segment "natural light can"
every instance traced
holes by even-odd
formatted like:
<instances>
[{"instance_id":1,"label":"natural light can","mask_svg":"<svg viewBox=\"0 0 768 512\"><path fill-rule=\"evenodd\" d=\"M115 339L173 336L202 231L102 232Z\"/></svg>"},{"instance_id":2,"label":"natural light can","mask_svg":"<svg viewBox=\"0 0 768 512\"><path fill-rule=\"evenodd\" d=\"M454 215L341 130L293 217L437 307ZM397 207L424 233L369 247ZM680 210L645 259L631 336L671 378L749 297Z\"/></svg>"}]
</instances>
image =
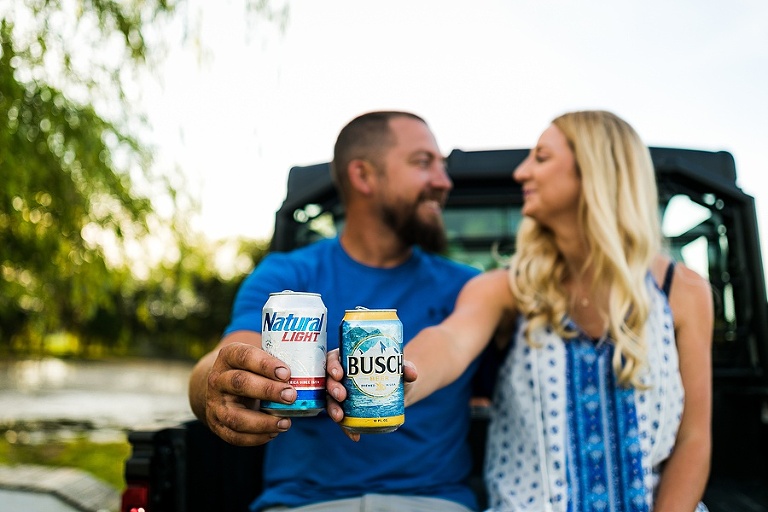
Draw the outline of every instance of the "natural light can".
<instances>
[{"instance_id":1,"label":"natural light can","mask_svg":"<svg viewBox=\"0 0 768 512\"><path fill-rule=\"evenodd\" d=\"M403 350L403 328L395 309L368 309L360 307L354 310L347 310L340 326L340 355L344 372L344 383L348 396L342 403L344 414L342 425L350 431L360 433L387 433L395 430L404 423Z\"/></svg>"},{"instance_id":2,"label":"natural light can","mask_svg":"<svg viewBox=\"0 0 768 512\"><path fill-rule=\"evenodd\" d=\"M261 409L270 414L289 417L316 416L325 406L326 359L327 341L326 334L327 310L319 294L287 291L271 293L262 311L262 348L270 354L280 359L289 366L291 373L290 384L297 390L297 397L294 403L289 405L262 400Z\"/></svg>"}]
</instances>

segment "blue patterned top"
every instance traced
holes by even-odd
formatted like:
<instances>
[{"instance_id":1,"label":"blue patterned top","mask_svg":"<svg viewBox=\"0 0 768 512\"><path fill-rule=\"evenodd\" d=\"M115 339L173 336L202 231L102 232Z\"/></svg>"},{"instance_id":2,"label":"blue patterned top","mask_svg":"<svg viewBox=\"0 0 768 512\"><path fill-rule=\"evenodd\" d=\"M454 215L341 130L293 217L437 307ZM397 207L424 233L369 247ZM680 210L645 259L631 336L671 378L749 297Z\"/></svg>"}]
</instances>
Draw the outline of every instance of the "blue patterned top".
<instances>
[{"instance_id":1,"label":"blue patterned top","mask_svg":"<svg viewBox=\"0 0 768 512\"><path fill-rule=\"evenodd\" d=\"M524 340L524 320L519 321L511 349L499 373L487 449L485 470L491 510L500 511L575 512L647 512L653 509L653 498L660 476L660 466L672 452L683 409L684 394L680 375L672 315L667 299L649 274L647 284L651 298L651 312L646 327L648 346L648 368L641 378L647 389L618 386L612 364L614 345L610 341L593 339L584 334L566 341L550 330L543 329L533 333L534 348ZM697 511L707 511L701 503Z\"/></svg>"}]
</instances>

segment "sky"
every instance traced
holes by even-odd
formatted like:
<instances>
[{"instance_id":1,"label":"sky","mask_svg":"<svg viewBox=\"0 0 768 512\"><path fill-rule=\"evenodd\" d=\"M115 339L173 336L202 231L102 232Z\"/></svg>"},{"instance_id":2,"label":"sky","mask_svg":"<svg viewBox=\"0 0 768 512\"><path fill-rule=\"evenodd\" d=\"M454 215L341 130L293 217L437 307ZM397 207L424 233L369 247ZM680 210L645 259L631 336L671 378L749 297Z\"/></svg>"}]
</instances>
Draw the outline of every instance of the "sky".
<instances>
[{"instance_id":1,"label":"sky","mask_svg":"<svg viewBox=\"0 0 768 512\"><path fill-rule=\"evenodd\" d=\"M188 0L187 15L200 23L202 47L175 45L144 88L144 100L152 128L149 141L157 147L157 168L179 168L202 205L194 225L212 239L239 237L263 239L271 237L274 215L284 199L287 174L291 167L330 161L337 132L361 112L391 108L412 111L426 119L446 156L452 149L475 150L531 147L553 117L570 110L606 108L631 123L648 145L731 152L736 160L739 187L756 198L764 258L768 258L768 189L765 184L768 105L768 3L761 0L718 2L711 0L644 1L600 0L482 0L475 2L439 0L373 2L292 0L284 31L268 21L248 19L241 1Z\"/></svg>"}]
</instances>

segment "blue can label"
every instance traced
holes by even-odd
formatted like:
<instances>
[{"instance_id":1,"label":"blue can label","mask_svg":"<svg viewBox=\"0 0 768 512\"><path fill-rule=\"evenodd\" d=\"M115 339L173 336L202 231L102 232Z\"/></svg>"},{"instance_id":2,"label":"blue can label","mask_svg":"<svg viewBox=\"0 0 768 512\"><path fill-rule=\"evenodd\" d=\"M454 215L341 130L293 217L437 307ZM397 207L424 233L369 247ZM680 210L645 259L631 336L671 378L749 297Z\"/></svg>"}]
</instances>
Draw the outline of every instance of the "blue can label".
<instances>
[{"instance_id":1,"label":"blue can label","mask_svg":"<svg viewBox=\"0 0 768 512\"><path fill-rule=\"evenodd\" d=\"M402 325L397 316L395 310L373 310L360 309L347 311L341 325L341 359L345 374L344 383L347 390L347 398L342 404L345 415L342 425L353 431L363 433L376 433L391 432L397 429L404 421L403 355L402 350Z\"/></svg>"}]
</instances>

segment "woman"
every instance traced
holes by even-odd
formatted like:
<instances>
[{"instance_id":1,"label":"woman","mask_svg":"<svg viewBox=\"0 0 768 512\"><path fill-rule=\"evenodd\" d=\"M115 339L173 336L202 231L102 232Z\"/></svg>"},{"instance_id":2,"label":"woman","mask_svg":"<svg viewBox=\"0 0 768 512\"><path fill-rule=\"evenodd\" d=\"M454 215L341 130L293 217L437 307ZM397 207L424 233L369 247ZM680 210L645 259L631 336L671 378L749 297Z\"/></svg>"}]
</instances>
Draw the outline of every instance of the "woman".
<instances>
[{"instance_id":1,"label":"woman","mask_svg":"<svg viewBox=\"0 0 768 512\"><path fill-rule=\"evenodd\" d=\"M418 378L408 385L406 400L409 405L453 381L482 350L504 318L516 318L515 334L497 383L486 460L486 478L492 510L517 511L683 511L706 510L699 502L708 479L710 453L712 300L708 281L662 254L655 177L649 151L629 124L607 111L568 112L554 120L512 176L522 185L524 217L517 236L517 250L508 268L489 272L470 280L459 296L454 313L440 325L424 330L406 345L404 357L418 369ZM329 361L329 373L339 375L337 361ZM332 418L339 420L338 409L328 405ZM336 381L328 389L337 397ZM405 376L413 381L413 368Z\"/></svg>"}]
</instances>

